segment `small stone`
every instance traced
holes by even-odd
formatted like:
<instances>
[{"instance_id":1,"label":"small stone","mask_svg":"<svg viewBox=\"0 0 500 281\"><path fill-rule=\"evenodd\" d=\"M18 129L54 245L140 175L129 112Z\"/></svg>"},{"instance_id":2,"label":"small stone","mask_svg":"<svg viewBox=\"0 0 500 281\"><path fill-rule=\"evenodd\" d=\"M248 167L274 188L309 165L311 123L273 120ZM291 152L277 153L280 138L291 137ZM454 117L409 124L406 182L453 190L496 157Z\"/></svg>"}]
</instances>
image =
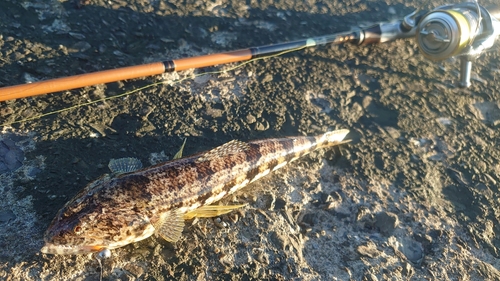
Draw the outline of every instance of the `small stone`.
<instances>
[{"instance_id":1,"label":"small stone","mask_svg":"<svg viewBox=\"0 0 500 281\"><path fill-rule=\"evenodd\" d=\"M26 175L31 178L34 178L37 174L41 172L41 170L39 168L35 167L29 167L29 168L27 167L26 171Z\"/></svg>"},{"instance_id":2,"label":"small stone","mask_svg":"<svg viewBox=\"0 0 500 281\"><path fill-rule=\"evenodd\" d=\"M387 212L380 212L375 215L375 221L374 226L383 234L387 236L390 236L398 224L399 223L397 215Z\"/></svg>"},{"instance_id":3,"label":"small stone","mask_svg":"<svg viewBox=\"0 0 500 281\"><path fill-rule=\"evenodd\" d=\"M477 266L478 271L479 271L484 278L483 280L500 280L500 271L492 265L486 262L482 261L480 261Z\"/></svg>"},{"instance_id":4,"label":"small stone","mask_svg":"<svg viewBox=\"0 0 500 281\"><path fill-rule=\"evenodd\" d=\"M317 214L315 213L307 213L309 214L305 214L302 218L301 223L304 223L310 226L314 226L318 221Z\"/></svg>"},{"instance_id":5,"label":"small stone","mask_svg":"<svg viewBox=\"0 0 500 281\"><path fill-rule=\"evenodd\" d=\"M370 96L365 96L362 101L362 106L365 110L366 109L372 104L373 98Z\"/></svg>"},{"instance_id":6,"label":"small stone","mask_svg":"<svg viewBox=\"0 0 500 281\"><path fill-rule=\"evenodd\" d=\"M79 40L82 40L86 38L85 35L84 35L80 33L72 32L67 33L72 37Z\"/></svg>"},{"instance_id":7,"label":"small stone","mask_svg":"<svg viewBox=\"0 0 500 281\"><path fill-rule=\"evenodd\" d=\"M360 255L371 258L374 258L380 255L380 251L377 248L376 244L370 241L363 245L358 246L356 250Z\"/></svg>"},{"instance_id":8,"label":"small stone","mask_svg":"<svg viewBox=\"0 0 500 281\"><path fill-rule=\"evenodd\" d=\"M451 119L446 117L438 117L440 118L436 118L436 121L442 125L447 126L452 125L453 123Z\"/></svg>"},{"instance_id":9,"label":"small stone","mask_svg":"<svg viewBox=\"0 0 500 281\"><path fill-rule=\"evenodd\" d=\"M7 223L12 220L15 220L16 218L16 216L13 211L9 210L0 210L0 224Z\"/></svg>"},{"instance_id":10,"label":"small stone","mask_svg":"<svg viewBox=\"0 0 500 281\"><path fill-rule=\"evenodd\" d=\"M202 85L207 83L208 82L212 79L212 76L210 75L200 75L202 76L197 76L192 80L197 84Z\"/></svg>"},{"instance_id":11,"label":"small stone","mask_svg":"<svg viewBox=\"0 0 500 281\"><path fill-rule=\"evenodd\" d=\"M257 122L255 126L255 130L260 131L264 131L268 129L269 129L270 125L268 121L264 119L263 120L262 122Z\"/></svg>"},{"instance_id":12,"label":"small stone","mask_svg":"<svg viewBox=\"0 0 500 281\"><path fill-rule=\"evenodd\" d=\"M251 114L248 114L246 117L246 121L248 124L252 124L256 122L257 121L256 117Z\"/></svg>"},{"instance_id":13,"label":"small stone","mask_svg":"<svg viewBox=\"0 0 500 281\"><path fill-rule=\"evenodd\" d=\"M411 239L405 239L402 244L400 249L401 251L411 263L415 265L418 265L422 262L424 255L423 249L422 244Z\"/></svg>"},{"instance_id":14,"label":"small stone","mask_svg":"<svg viewBox=\"0 0 500 281\"><path fill-rule=\"evenodd\" d=\"M23 78L26 83L30 83L37 82L38 80L37 78L32 75L28 73L23 73Z\"/></svg>"},{"instance_id":15,"label":"small stone","mask_svg":"<svg viewBox=\"0 0 500 281\"><path fill-rule=\"evenodd\" d=\"M273 81L273 75L269 74L265 74L267 75L261 80L261 83L264 83Z\"/></svg>"},{"instance_id":16,"label":"small stone","mask_svg":"<svg viewBox=\"0 0 500 281\"><path fill-rule=\"evenodd\" d=\"M280 210L284 209L286 205L286 201L280 198L276 198L276 200L274 204L274 210Z\"/></svg>"},{"instance_id":17,"label":"small stone","mask_svg":"<svg viewBox=\"0 0 500 281\"><path fill-rule=\"evenodd\" d=\"M104 44L100 44L99 47L99 53L103 53L107 50L107 46Z\"/></svg>"},{"instance_id":18,"label":"small stone","mask_svg":"<svg viewBox=\"0 0 500 281\"><path fill-rule=\"evenodd\" d=\"M76 43L70 48L72 48L74 52L84 52L91 48L92 47L88 42L84 41L80 41Z\"/></svg>"},{"instance_id":19,"label":"small stone","mask_svg":"<svg viewBox=\"0 0 500 281\"><path fill-rule=\"evenodd\" d=\"M402 273L403 275L409 279L413 276L414 272L413 268L411 264L406 262L403 268Z\"/></svg>"},{"instance_id":20,"label":"small stone","mask_svg":"<svg viewBox=\"0 0 500 281\"><path fill-rule=\"evenodd\" d=\"M226 222L222 221L222 219L218 217L214 219L214 223L218 228L223 229L228 227L228 224Z\"/></svg>"},{"instance_id":21,"label":"small stone","mask_svg":"<svg viewBox=\"0 0 500 281\"><path fill-rule=\"evenodd\" d=\"M258 262L265 264L268 264L269 263L267 255L262 251L258 251L258 252L255 258Z\"/></svg>"},{"instance_id":22,"label":"small stone","mask_svg":"<svg viewBox=\"0 0 500 281\"><path fill-rule=\"evenodd\" d=\"M180 48L186 48L188 44L186 40L181 38L182 39L180 39L177 41L179 49Z\"/></svg>"},{"instance_id":23,"label":"small stone","mask_svg":"<svg viewBox=\"0 0 500 281\"><path fill-rule=\"evenodd\" d=\"M359 206L356 215L356 220L357 222L361 222L366 220L371 221L371 218L369 218L370 212L368 208L364 206Z\"/></svg>"},{"instance_id":24,"label":"small stone","mask_svg":"<svg viewBox=\"0 0 500 281\"><path fill-rule=\"evenodd\" d=\"M132 274L126 273L125 272L121 274L119 280L124 281L130 281L135 280L137 279L133 277L135 276L130 275Z\"/></svg>"},{"instance_id":25,"label":"small stone","mask_svg":"<svg viewBox=\"0 0 500 281\"><path fill-rule=\"evenodd\" d=\"M321 202L324 204L326 204L334 201L332 196L329 194L325 193L321 193Z\"/></svg>"},{"instance_id":26,"label":"small stone","mask_svg":"<svg viewBox=\"0 0 500 281\"><path fill-rule=\"evenodd\" d=\"M167 38L160 38L160 42L161 41L165 43L169 43L176 42L174 40Z\"/></svg>"},{"instance_id":27,"label":"small stone","mask_svg":"<svg viewBox=\"0 0 500 281\"><path fill-rule=\"evenodd\" d=\"M286 248L284 247L288 244L286 239L281 235L276 232L277 231L272 231L269 237L270 242L272 242L277 248L282 250Z\"/></svg>"},{"instance_id":28,"label":"small stone","mask_svg":"<svg viewBox=\"0 0 500 281\"><path fill-rule=\"evenodd\" d=\"M8 114L13 114L14 112L14 110L13 109L9 107L5 107L5 108L0 109L0 115L5 116L10 115Z\"/></svg>"},{"instance_id":29,"label":"small stone","mask_svg":"<svg viewBox=\"0 0 500 281\"><path fill-rule=\"evenodd\" d=\"M5 173L9 171L8 167L2 162L0 162L0 174L1 174Z\"/></svg>"},{"instance_id":30,"label":"small stone","mask_svg":"<svg viewBox=\"0 0 500 281\"><path fill-rule=\"evenodd\" d=\"M363 278L362 280L365 281L378 281L378 278L372 273L367 273Z\"/></svg>"},{"instance_id":31,"label":"small stone","mask_svg":"<svg viewBox=\"0 0 500 281\"><path fill-rule=\"evenodd\" d=\"M394 128L395 127L390 127L388 126L383 128L385 129L385 130L391 137L392 138L396 140L401 137L401 135L400 131Z\"/></svg>"},{"instance_id":32,"label":"small stone","mask_svg":"<svg viewBox=\"0 0 500 281\"><path fill-rule=\"evenodd\" d=\"M5 168L9 171L14 171L21 167L24 159L24 153L12 140L8 139L0 140L0 163L2 164L0 168L0 172L4 170Z\"/></svg>"},{"instance_id":33,"label":"small stone","mask_svg":"<svg viewBox=\"0 0 500 281\"><path fill-rule=\"evenodd\" d=\"M144 269L141 267L135 264L128 264L124 266L124 269L128 271L130 273L136 278L139 278L144 273Z\"/></svg>"},{"instance_id":34,"label":"small stone","mask_svg":"<svg viewBox=\"0 0 500 281\"><path fill-rule=\"evenodd\" d=\"M116 56L124 56L126 55L122 52L118 50L113 51L113 54Z\"/></svg>"},{"instance_id":35,"label":"small stone","mask_svg":"<svg viewBox=\"0 0 500 281\"><path fill-rule=\"evenodd\" d=\"M274 206L276 198L274 194L270 193L271 194L264 194L262 197L263 202L264 204L264 208L267 209L274 209Z\"/></svg>"}]
</instances>

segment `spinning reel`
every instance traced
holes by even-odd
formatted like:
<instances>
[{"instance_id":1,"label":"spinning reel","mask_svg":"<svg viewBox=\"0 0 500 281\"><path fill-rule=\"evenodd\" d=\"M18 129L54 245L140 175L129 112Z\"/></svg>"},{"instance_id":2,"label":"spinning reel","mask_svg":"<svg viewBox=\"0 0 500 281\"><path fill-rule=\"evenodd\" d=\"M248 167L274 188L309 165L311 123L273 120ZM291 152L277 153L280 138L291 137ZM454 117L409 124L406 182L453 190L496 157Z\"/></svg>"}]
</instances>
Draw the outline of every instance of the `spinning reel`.
<instances>
[{"instance_id":1,"label":"spinning reel","mask_svg":"<svg viewBox=\"0 0 500 281\"><path fill-rule=\"evenodd\" d=\"M485 51L493 46L496 38L500 35L500 21L492 16L487 9L475 3L462 3L460 4L448 5L439 7L425 14L419 21L416 27L416 39L419 49L426 58L438 61L457 56L460 58L460 76L459 87L470 87L470 82L472 62Z\"/></svg>"}]
</instances>

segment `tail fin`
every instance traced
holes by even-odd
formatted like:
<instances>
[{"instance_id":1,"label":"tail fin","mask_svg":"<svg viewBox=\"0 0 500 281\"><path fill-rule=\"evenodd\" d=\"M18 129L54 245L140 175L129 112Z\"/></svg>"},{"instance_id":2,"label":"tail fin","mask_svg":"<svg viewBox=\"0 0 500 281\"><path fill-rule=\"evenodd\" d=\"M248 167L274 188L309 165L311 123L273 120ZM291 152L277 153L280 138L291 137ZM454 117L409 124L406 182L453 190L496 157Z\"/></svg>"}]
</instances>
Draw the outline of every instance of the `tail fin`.
<instances>
[{"instance_id":1,"label":"tail fin","mask_svg":"<svg viewBox=\"0 0 500 281\"><path fill-rule=\"evenodd\" d=\"M322 144L321 147L327 147L337 145L344 143L350 142L350 140L344 140L346 136L349 132L349 130L345 129L340 129L342 130L338 130L327 132L320 136L320 140L317 142Z\"/></svg>"}]
</instances>

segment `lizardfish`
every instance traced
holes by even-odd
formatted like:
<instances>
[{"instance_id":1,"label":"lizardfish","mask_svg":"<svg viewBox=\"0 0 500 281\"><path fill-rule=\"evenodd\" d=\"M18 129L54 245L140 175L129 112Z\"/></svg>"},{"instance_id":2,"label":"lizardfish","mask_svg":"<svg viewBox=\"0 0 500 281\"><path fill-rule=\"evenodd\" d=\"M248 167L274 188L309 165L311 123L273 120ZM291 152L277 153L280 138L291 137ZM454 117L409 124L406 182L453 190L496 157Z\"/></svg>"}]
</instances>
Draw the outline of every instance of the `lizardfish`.
<instances>
[{"instance_id":1,"label":"lizardfish","mask_svg":"<svg viewBox=\"0 0 500 281\"><path fill-rule=\"evenodd\" d=\"M183 158L176 159L145 168L140 169L136 158L126 158L110 162L109 167L114 174L104 176L91 183L66 204L57 214L45 234L45 245L40 251L50 254L70 254L101 253L142 240L156 233L168 241L175 242L181 237L185 220L195 217L213 217L229 212L244 205L223 206L211 205L215 202L294 160L317 149L337 145L343 142L349 130L338 130L312 137L302 136L259 140L247 142L234 140L208 151Z\"/></svg>"}]
</instances>

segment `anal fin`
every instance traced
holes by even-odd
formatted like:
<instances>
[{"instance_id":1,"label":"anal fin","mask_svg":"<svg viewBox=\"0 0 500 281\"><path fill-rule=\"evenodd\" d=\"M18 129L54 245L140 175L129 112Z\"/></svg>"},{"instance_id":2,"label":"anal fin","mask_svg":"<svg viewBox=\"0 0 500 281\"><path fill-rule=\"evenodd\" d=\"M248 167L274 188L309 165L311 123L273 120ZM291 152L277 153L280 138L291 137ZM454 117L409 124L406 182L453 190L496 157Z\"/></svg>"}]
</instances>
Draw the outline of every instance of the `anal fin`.
<instances>
[{"instance_id":1,"label":"anal fin","mask_svg":"<svg viewBox=\"0 0 500 281\"><path fill-rule=\"evenodd\" d=\"M175 242L179 240L182 234L184 227L184 220L183 215L174 210L175 211L169 211L161 215L160 219L156 225L155 224L156 233L164 239L169 242Z\"/></svg>"},{"instance_id":2,"label":"anal fin","mask_svg":"<svg viewBox=\"0 0 500 281\"><path fill-rule=\"evenodd\" d=\"M207 218L219 216L230 212L233 210L246 206L246 204L242 204L238 205L211 205L203 206L199 208L184 214L183 218L186 220L195 218L196 217L203 218Z\"/></svg>"}]
</instances>

